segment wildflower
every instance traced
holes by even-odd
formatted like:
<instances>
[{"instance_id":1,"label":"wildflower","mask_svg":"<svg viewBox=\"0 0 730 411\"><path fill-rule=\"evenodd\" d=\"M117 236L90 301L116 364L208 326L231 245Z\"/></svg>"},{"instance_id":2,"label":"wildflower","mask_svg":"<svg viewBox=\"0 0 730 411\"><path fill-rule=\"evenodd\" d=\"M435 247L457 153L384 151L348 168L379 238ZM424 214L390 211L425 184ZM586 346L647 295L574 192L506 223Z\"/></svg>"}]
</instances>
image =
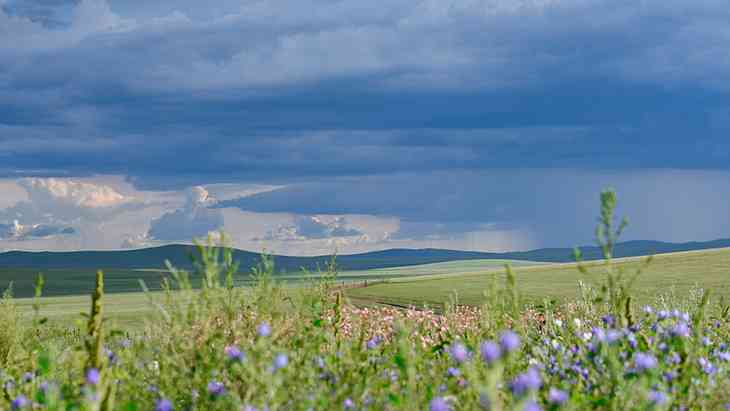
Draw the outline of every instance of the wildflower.
<instances>
[{"instance_id":1,"label":"wildflower","mask_svg":"<svg viewBox=\"0 0 730 411\"><path fill-rule=\"evenodd\" d=\"M717 369L712 363L705 358L703 357L702 357L698 359L698 363L701 367L703 371L704 372L709 375L714 373L718 370Z\"/></svg>"},{"instance_id":2,"label":"wildflower","mask_svg":"<svg viewBox=\"0 0 730 411\"><path fill-rule=\"evenodd\" d=\"M355 403L354 402L351 398L348 398L344 400L343 405L344 409L349 410L354 408L355 407Z\"/></svg>"},{"instance_id":3,"label":"wildflower","mask_svg":"<svg viewBox=\"0 0 730 411\"><path fill-rule=\"evenodd\" d=\"M263 322L257 326L257 334L261 337L266 337L270 336L271 332L271 328L268 323L264 322Z\"/></svg>"},{"instance_id":4,"label":"wildflower","mask_svg":"<svg viewBox=\"0 0 730 411\"><path fill-rule=\"evenodd\" d=\"M609 330L606 334L606 341L610 344L612 344L618 341L622 336L621 332L620 332L616 330Z\"/></svg>"},{"instance_id":5,"label":"wildflower","mask_svg":"<svg viewBox=\"0 0 730 411\"><path fill-rule=\"evenodd\" d=\"M531 400L526 402L524 407L523 410L526 411L541 411L542 409L537 403Z\"/></svg>"},{"instance_id":6,"label":"wildflower","mask_svg":"<svg viewBox=\"0 0 730 411\"><path fill-rule=\"evenodd\" d=\"M258 409L253 406L249 405L246 405L241 408L241 411L258 411Z\"/></svg>"},{"instance_id":7,"label":"wildflower","mask_svg":"<svg viewBox=\"0 0 730 411\"><path fill-rule=\"evenodd\" d=\"M157 401L155 407L155 411L171 411L173 410L173 406L171 401L167 399L162 398Z\"/></svg>"},{"instance_id":8,"label":"wildflower","mask_svg":"<svg viewBox=\"0 0 730 411\"><path fill-rule=\"evenodd\" d=\"M657 359L653 355L646 353L640 352L635 355L635 360L636 370L639 372L643 372L643 371L655 368L657 365Z\"/></svg>"},{"instance_id":9,"label":"wildflower","mask_svg":"<svg viewBox=\"0 0 730 411\"><path fill-rule=\"evenodd\" d=\"M435 397L430 401L429 406L429 411L449 411L452 409L451 408L447 402L443 397Z\"/></svg>"},{"instance_id":10,"label":"wildflower","mask_svg":"<svg viewBox=\"0 0 730 411\"><path fill-rule=\"evenodd\" d=\"M501 356L501 349L499 345L492 341L484 341L480 346L480 351L482 360L488 364L492 364L498 360Z\"/></svg>"},{"instance_id":11,"label":"wildflower","mask_svg":"<svg viewBox=\"0 0 730 411\"><path fill-rule=\"evenodd\" d=\"M663 377L665 381L669 383L673 381L677 377L677 373L673 371L668 371L663 373Z\"/></svg>"},{"instance_id":12,"label":"wildflower","mask_svg":"<svg viewBox=\"0 0 730 411\"><path fill-rule=\"evenodd\" d=\"M520 338L514 331L508 330L502 333L500 337L500 345L503 350L508 353L512 352L518 349L520 345Z\"/></svg>"},{"instance_id":13,"label":"wildflower","mask_svg":"<svg viewBox=\"0 0 730 411\"><path fill-rule=\"evenodd\" d=\"M463 344L459 343L455 343L450 347L449 352L452 358L458 363L462 363L468 360L468 356L469 354L467 348Z\"/></svg>"},{"instance_id":14,"label":"wildflower","mask_svg":"<svg viewBox=\"0 0 730 411\"><path fill-rule=\"evenodd\" d=\"M689 337L690 333L690 329L687 323L680 321L672 327L669 334L675 337L684 338Z\"/></svg>"},{"instance_id":15,"label":"wildflower","mask_svg":"<svg viewBox=\"0 0 730 411\"><path fill-rule=\"evenodd\" d=\"M609 314L606 315L602 317L602 321L606 327L613 327L615 323L615 318L613 315Z\"/></svg>"},{"instance_id":16,"label":"wildflower","mask_svg":"<svg viewBox=\"0 0 730 411\"><path fill-rule=\"evenodd\" d=\"M631 348L636 348L638 344L636 337L634 333L631 333L626 336L626 338L628 343Z\"/></svg>"},{"instance_id":17,"label":"wildflower","mask_svg":"<svg viewBox=\"0 0 730 411\"><path fill-rule=\"evenodd\" d=\"M22 375L22 380L24 383L28 383L32 381L34 377L34 374L31 372L27 372Z\"/></svg>"},{"instance_id":18,"label":"wildflower","mask_svg":"<svg viewBox=\"0 0 730 411\"><path fill-rule=\"evenodd\" d=\"M651 403L655 405L660 405L665 403L668 399L666 394L660 391L653 390L648 393L648 398Z\"/></svg>"},{"instance_id":19,"label":"wildflower","mask_svg":"<svg viewBox=\"0 0 730 411\"><path fill-rule=\"evenodd\" d=\"M654 310L653 309L651 306L647 305L643 307L643 312L647 314L652 314Z\"/></svg>"},{"instance_id":20,"label":"wildflower","mask_svg":"<svg viewBox=\"0 0 730 411\"><path fill-rule=\"evenodd\" d=\"M11 403L11 409L14 410L18 410L26 407L29 403L28 399L24 396L22 395L18 395Z\"/></svg>"},{"instance_id":21,"label":"wildflower","mask_svg":"<svg viewBox=\"0 0 730 411\"><path fill-rule=\"evenodd\" d=\"M720 351L716 353L716 357L720 360L725 362L730 361L730 352L726 351Z\"/></svg>"},{"instance_id":22,"label":"wildflower","mask_svg":"<svg viewBox=\"0 0 730 411\"><path fill-rule=\"evenodd\" d=\"M548 400L551 404L560 405L564 403L568 400L568 394L564 391L551 387L548 393Z\"/></svg>"},{"instance_id":23,"label":"wildflower","mask_svg":"<svg viewBox=\"0 0 730 411\"><path fill-rule=\"evenodd\" d=\"M680 362L681 364L681 359L680 355L676 352L672 352L667 358L667 362L671 365L678 365Z\"/></svg>"},{"instance_id":24,"label":"wildflower","mask_svg":"<svg viewBox=\"0 0 730 411\"><path fill-rule=\"evenodd\" d=\"M244 355L243 353L237 346L233 345L229 345L224 348L224 352L227 357L229 361L236 361L240 362L244 360Z\"/></svg>"},{"instance_id":25,"label":"wildflower","mask_svg":"<svg viewBox=\"0 0 730 411\"><path fill-rule=\"evenodd\" d=\"M669 317L669 313L665 310L659 310L661 311L657 312L657 319L661 321Z\"/></svg>"},{"instance_id":26,"label":"wildflower","mask_svg":"<svg viewBox=\"0 0 730 411\"><path fill-rule=\"evenodd\" d=\"M86 384L94 386L99 384L100 380L100 374L98 369L95 368L91 368L87 370L86 375Z\"/></svg>"},{"instance_id":27,"label":"wildflower","mask_svg":"<svg viewBox=\"0 0 730 411\"><path fill-rule=\"evenodd\" d=\"M118 358L115 353L111 350L109 349L105 349L105 353L110 364L115 365L118 363Z\"/></svg>"},{"instance_id":28,"label":"wildflower","mask_svg":"<svg viewBox=\"0 0 730 411\"><path fill-rule=\"evenodd\" d=\"M539 389L542 384L541 377L538 371L534 368L530 368L524 373L517 376L512 382L511 387L513 394L518 396L522 395L528 391L535 390Z\"/></svg>"},{"instance_id":29,"label":"wildflower","mask_svg":"<svg viewBox=\"0 0 730 411\"><path fill-rule=\"evenodd\" d=\"M367 349L372 350L374 350L379 345L382 340L381 337L377 336L367 341L366 345Z\"/></svg>"},{"instance_id":30,"label":"wildflower","mask_svg":"<svg viewBox=\"0 0 730 411\"><path fill-rule=\"evenodd\" d=\"M280 353L274 358L273 365L274 370L276 370L284 368L288 365L288 358L286 354Z\"/></svg>"},{"instance_id":31,"label":"wildflower","mask_svg":"<svg viewBox=\"0 0 730 411\"><path fill-rule=\"evenodd\" d=\"M592 330L592 335L595 340L599 342L605 342L606 340L606 334L605 332L602 328L598 327L594 327Z\"/></svg>"},{"instance_id":32,"label":"wildflower","mask_svg":"<svg viewBox=\"0 0 730 411\"><path fill-rule=\"evenodd\" d=\"M213 397L217 397L225 393L225 387L223 383L218 381L213 380L215 381L210 381L207 386L208 393Z\"/></svg>"},{"instance_id":33,"label":"wildflower","mask_svg":"<svg viewBox=\"0 0 730 411\"><path fill-rule=\"evenodd\" d=\"M458 368L450 367L447 370L447 375L451 377L458 377L461 373L459 369Z\"/></svg>"}]
</instances>

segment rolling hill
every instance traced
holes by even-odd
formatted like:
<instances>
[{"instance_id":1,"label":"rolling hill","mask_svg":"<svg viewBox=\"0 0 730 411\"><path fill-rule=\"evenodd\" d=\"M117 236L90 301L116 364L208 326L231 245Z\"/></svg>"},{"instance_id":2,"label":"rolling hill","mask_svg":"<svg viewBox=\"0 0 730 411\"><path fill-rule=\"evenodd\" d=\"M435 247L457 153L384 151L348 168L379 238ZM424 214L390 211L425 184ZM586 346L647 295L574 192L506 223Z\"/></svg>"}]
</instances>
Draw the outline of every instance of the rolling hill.
<instances>
[{"instance_id":1,"label":"rolling hill","mask_svg":"<svg viewBox=\"0 0 730 411\"><path fill-rule=\"evenodd\" d=\"M120 269L147 269L164 268L164 260L170 260L176 267L187 268L191 266L190 256L193 249L190 245L174 244L157 247L129 250L98 251L47 252L11 251L0 253L0 269L15 268L52 269L68 268L83 269L111 268ZM438 249L392 249L359 254L339 255L336 259L341 270L366 270L446 262L450 261L496 259L542 262L573 262L573 252L572 248L544 248L527 251L495 253ZM626 257L675 252L730 247L730 238L705 242L671 243L655 241L630 241L616 244L615 257ZM274 256L278 272L297 272L304 268L312 270L322 267L330 260L330 256L299 257L289 256ZM234 250L234 260L239 261L243 269L255 266L260 259L259 253L242 250ZM580 247L585 260L601 259L601 253L597 246Z\"/></svg>"}]
</instances>

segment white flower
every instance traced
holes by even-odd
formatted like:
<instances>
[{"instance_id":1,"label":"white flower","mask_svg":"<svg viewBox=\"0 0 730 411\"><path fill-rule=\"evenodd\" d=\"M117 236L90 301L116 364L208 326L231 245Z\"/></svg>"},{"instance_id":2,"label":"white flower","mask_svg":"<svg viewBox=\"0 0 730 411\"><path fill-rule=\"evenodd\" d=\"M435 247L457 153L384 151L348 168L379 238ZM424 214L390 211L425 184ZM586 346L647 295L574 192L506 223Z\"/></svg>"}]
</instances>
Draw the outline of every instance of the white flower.
<instances>
[{"instance_id":1,"label":"white flower","mask_svg":"<svg viewBox=\"0 0 730 411\"><path fill-rule=\"evenodd\" d=\"M562 320L558 319L556 319L555 321L554 319L554 324L558 327L562 327L563 325L563 324Z\"/></svg>"},{"instance_id":2,"label":"white flower","mask_svg":"<svg viewBox=\"0 0 730 411\"><path fill-rule=\"evenodd\" d=\"M578 328L580 328L582 324L581 320L579 318L575 318L573 321L575 326Z\"/></svg>"}]
</instances>

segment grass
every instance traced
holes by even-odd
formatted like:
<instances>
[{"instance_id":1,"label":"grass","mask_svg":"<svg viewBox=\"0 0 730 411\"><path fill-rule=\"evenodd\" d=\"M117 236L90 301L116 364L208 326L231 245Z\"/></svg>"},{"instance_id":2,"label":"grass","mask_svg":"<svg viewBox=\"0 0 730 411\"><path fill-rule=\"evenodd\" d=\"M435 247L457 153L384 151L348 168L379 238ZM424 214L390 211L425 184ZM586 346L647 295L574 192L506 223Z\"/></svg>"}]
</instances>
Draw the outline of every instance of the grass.
<instances>
[{"instance_id":1,"label":"grass","mask_svg":"<svg viewBox=\"0 0 730 411\"><path fill-rule=\"evenodd\" d=\"M23 314L33 307L33 300L15 300L6 292L0 303L0 409L61 411L162 410L340 410L447 411L485 409L496 410L709 410L730 408L730 307L719 299L690 289L697 282L724 296L730 250L660 256L637 284L619 272L639 263L636 259L610 262L614 236L612 221L616 195L609 191L602 194L602 223L597 234L608 258L604 266L600 277L588 275L580 296L574 295L577 267L569 265L522 267L503 276L483 265L454 265L401 269L399 280L360 289L341 288L332 270L310 282L294 282L287 288L273 279L274 267L266 260L256 269L250 286L236 288L233 277L237 269L227 250L222 256L213 248L201 248L201 263L193 274L172 270L162 293L105 295L103 273L96 274L93 297L48 297L38 316ZM451 289L458 288L474 306L447 304L439 311L398 309L386 306L358 307L346 303L343 290L369 301L384 297L407 302L440 302L447 298ZM674 283L676 294L644 308L635 301L667 289ZM89 310L83 320L64 325L43 320L48 311L58 318ZM109 314L145 325L118 330ZM525 304L525 299L545 297L558 297L550 306ZM156 301L153 309L144 312L148 298ZM352 273L374 279L382 273ZM495 288L497 277L505 277L499 289ZM202 279L197 290L190 278Z\"/></svg>"},{"instance_id":2,"label":"grass","mask_svg":"<svg viewBox=\"0 0 730 411\"><path fill-rule=\"evenodd\" d=\"M484 302L484 292L496 276L502 283L505 269L474 267L473 270L454 271L428 276L394 279L386 283L350 290L347 295L357 302L366 303L374 302L401 305L439 305L450 300L455 294L461 304L478 305ZM685 294L691 289L698 286L710 290L716 296L730 297L730 248L704 251L672 253L655 256L652 262L635 283L633 291L639 300L647 301L662 293L674 292L678 294ZM577 298L579 293L578 281L597 281L603 277L597 269L595 274L586 276L580 273L575 264L555 264L515 268L517 282L525 298L536 301L546 298L567 300ZM619 267L634 268L639 266L640 258L615 259ZM592 262L585 264L596 269L602 262Z\"/></svg>"}]
</instances>

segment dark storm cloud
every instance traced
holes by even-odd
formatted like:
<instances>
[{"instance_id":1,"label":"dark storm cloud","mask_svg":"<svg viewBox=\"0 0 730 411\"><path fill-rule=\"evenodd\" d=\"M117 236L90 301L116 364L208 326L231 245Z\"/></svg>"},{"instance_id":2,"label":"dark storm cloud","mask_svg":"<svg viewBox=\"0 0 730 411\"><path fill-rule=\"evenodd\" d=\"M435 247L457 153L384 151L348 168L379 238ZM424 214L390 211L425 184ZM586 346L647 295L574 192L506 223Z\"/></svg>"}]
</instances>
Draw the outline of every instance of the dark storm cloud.
<instances>
[{"instance_id":1,"label":"dark storm cloud","mask_svg":"<svg viewBox=\"0 0 730 411\"><path fill-rule=\"evenodd\" d=\"M614 180L605 176L649 169L714 169L722 175L730 163L730 61L727 57L730 14L726 1L506 0L444 1L276 0L264 2L220 1L214 6L199 1L84 0L0 1L0 176L73 176L121 173L141 189L169 189L221 182L287 185L285 189L226 204L251 210L291 212L304 215L358 213L391 215L404 219L399 236L419 236L433 226L437 232L465 231L494 224L527 225L573 239L574 215L588 216L569 204L593 203L596 190ZM149 230L153 237L168 238L202 234L223 224L214 210L204 207L196 215L180 210L160 218ZM571 169L584 196L555 194L563 189L559 177L542 181L540 174L558 168ZM709 235L717 231L702 224L684 227L681 234L658 230L673 238ZM651 192L652 178L662 180L666 174L646 172L641 188ZM715 174L698 171L699 180L725 184ZM673 211L694 213L700 205L685 204ZM657 237L649 225L636 231ZM172 228L189 227L173 235ZM706 197L713 191L697 188Z\"/></svg>"},{"instance_id":2,"label":"dark storm cloud","mask_svg":"<svg viewBox=\"0 0 730 411\"><path fill-rule=\"evenodd\" d=\"M495 229L529 229L535 232L537 243L548 246L561 246L591 243L598 208L598 194L603 188L616 188L620 198L619 214L629 217L631 224L626 236L632 239L660 239L678 241L724 237L730 230L730 215L727 211L727 203L730 198L730 172L720 172L663 170L591 171L570 169L513 169L481 172L458 171L351 178L326 182L298 184L268 192L220 203L219 207L236 207L250 211L313 214L367 214L401 217L401 229L393 238L427 237L432 234L444 234Z\"/></svg>"},{"instance_id":3,"label":"dark storm cloud","mask_svg":"<svg viewBox=\"0 0 730 411\"><path fill-rule=\"evenodd\" d=\"M322 1L222 2L210 9L195 2L121 2L49 0L32 4L6 0L0 4L0 145L3 174L83 175L101 172L127 174L140 188L179 186L220 181L288 181L294 178L432 170L514 167L632 167L726 168L730 158L727 83L730 65L723 56L729 39L726 2L632 1L399 1L365 5L357 0L334 3Z\"/></svg>"}]
</instances>

